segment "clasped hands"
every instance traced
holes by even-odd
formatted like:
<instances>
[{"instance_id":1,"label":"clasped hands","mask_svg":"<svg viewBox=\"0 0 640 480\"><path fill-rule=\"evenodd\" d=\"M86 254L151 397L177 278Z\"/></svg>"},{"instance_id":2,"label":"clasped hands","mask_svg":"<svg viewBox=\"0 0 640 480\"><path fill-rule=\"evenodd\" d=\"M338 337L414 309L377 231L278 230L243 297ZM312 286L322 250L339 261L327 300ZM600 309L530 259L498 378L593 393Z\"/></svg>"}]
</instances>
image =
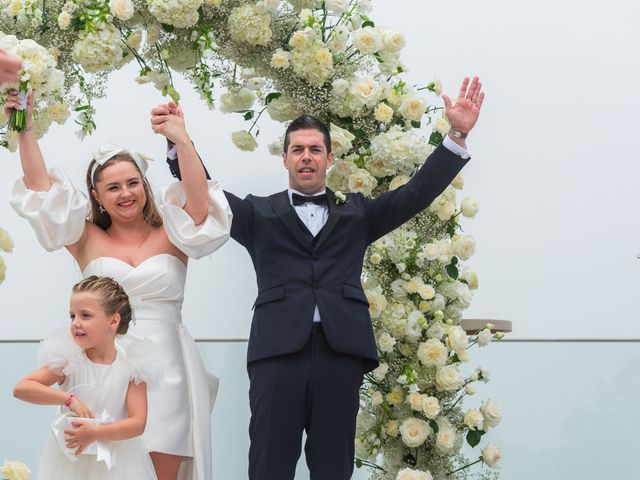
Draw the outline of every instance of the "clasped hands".
<instances>
[{"instance_id":1,"label":"clasped hands","mask_svg":"<svg viewBox=\"0 0 640 480\"><path fill-rule=\"evenodd\" d=\"M64 430L66 447L72 449L76 449L75 456L80 455L89 445L97 440L98 426L93 423L88 421L77 420L71 422L73 429ZM94 416L88 407L81 402L77 397L73 397L69 407L70 410L80 417L85 418L94 418Z\"/></svg>"}]
</instances>

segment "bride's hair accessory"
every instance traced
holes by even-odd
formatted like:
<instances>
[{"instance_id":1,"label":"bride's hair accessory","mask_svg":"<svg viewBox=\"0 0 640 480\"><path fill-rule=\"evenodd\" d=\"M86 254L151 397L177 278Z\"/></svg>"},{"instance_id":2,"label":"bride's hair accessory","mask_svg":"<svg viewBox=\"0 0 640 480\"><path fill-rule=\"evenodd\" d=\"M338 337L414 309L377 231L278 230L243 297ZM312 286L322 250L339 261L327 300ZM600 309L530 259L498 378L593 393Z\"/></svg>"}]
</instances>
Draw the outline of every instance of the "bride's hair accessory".
<instances>
[{"instance_id":1,"label":"bride's hair accessory","mask_svg":"<svg viewBox=\"0 0 640 480\"><path fill-rule=\"evenodd\" d=\"M93 159L95 163L92 168L91 173L91 181L93 186L95 187L95 178L96 170L117 155L126 155L131 157L134 161L142 174L143 180L148 167L148 162L153 160L152 158L141 153L130 149L124 146L111 144L100 146L93 154Z\"/></svg>"}]
</instances>

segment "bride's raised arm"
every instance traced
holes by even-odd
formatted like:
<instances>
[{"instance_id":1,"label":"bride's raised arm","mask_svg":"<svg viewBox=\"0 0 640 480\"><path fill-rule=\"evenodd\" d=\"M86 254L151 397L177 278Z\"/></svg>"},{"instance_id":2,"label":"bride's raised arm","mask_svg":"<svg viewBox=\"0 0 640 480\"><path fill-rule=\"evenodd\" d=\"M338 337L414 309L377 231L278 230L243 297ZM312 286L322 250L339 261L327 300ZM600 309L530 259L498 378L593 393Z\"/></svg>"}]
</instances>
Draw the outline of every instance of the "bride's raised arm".
<instances>
[{"instance_id":1,"label":"bride's raised arm","mask_svg":"<svg viewBox=\"0 0 640 480\"><path fill-rule=\"evenodd\" d=\"M163 191L158 203L163 217L163 224L169 240L189 257L198 258L212 253L225 243L229 237L232 218L231 210L226 198L218 182L213 180L207 181L205 170L185 129L184 118L181 108L171 102L155 107L151 113L151 126L153 131L164 136L174 144L178 151L179 165L182 175L182 181L171 185Z\"/></svg>"},{"instance_id":2,"label":"bride's raised arm","mask_svg":"<svg viewBox=\"0 0 640 480\"><path fill-rule=\"evenodd\" d=\"M29 189L42 192L47 191L51 188L51 182L48 175L46 166L33 129L33 113L34 95L32 94L26 99L27 125L27 131L21 132L18 135L19 154L24 174L24 180L25 184ZM16 92L14 90L15 95L10 95L7 102L4 106L5 115L9 117L13 109L21 109L21 101Z\"/></svg>"},{"instance_id":3,"label":"bride's raised arm","mask_svg":"<svg viewBox=\"0 0 640 480\"><path fill-rule=\"evenodd\" d=\"M16 182L11 193L10 203L17 213L28 220L35 232L39 242L46 250L51 251L64 247L68 248L72 254L84 237L86 220L91 208L88 198L75 188L65 173L59 167L48 170L39 147L35 133L32 128L33 106L33 95L27 99L27 130L18 134L19 153L23 169L24 176ZM19 108L21 102L17 96L10 96L4 107L7 114L14 108Z\"/></svg>"}]
</instances>

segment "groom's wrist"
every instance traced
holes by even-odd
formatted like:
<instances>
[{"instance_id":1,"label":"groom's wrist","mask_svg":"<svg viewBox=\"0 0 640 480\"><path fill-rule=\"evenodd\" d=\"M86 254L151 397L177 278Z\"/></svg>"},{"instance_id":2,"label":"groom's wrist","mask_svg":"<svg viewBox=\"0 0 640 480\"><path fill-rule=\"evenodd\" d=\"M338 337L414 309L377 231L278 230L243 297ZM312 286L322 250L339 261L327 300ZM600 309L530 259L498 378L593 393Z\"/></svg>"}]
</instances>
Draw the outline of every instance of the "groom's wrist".
<instances>
[{"instance_id":1,"label":"groom's wrist","mask_svg":"<svg viewBox=\"0 0 640 480\"><path fill-rule=\"evenodd\" d=\"M458 145L463 148L466 148L466 144L465 139L467 135L465 134L464 133L464 137L454 134L454 131L457 132L459 131L452 129L450 129L447 136L452 141Z\"/></svg>"}]
</instances>

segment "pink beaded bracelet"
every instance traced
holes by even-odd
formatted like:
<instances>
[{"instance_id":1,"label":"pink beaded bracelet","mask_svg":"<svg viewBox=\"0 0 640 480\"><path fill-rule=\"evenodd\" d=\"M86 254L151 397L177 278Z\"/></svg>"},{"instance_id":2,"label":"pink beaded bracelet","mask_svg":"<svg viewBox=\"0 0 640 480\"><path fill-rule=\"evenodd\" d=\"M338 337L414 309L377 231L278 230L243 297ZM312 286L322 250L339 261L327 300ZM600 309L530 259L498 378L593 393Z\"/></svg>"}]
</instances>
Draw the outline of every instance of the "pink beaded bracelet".
<instances>
[{"instance_id":1,"label":"pink beaded bracelet","mask_svg":"<svg viewBox=\"0 0 640 480\"><path fill-rule=\"evenodd\" d=\"M74 395L70 393L65 402L65 405L68 409L70 407L72 400L74 397Z\"/></svg>"}]
</instances>

